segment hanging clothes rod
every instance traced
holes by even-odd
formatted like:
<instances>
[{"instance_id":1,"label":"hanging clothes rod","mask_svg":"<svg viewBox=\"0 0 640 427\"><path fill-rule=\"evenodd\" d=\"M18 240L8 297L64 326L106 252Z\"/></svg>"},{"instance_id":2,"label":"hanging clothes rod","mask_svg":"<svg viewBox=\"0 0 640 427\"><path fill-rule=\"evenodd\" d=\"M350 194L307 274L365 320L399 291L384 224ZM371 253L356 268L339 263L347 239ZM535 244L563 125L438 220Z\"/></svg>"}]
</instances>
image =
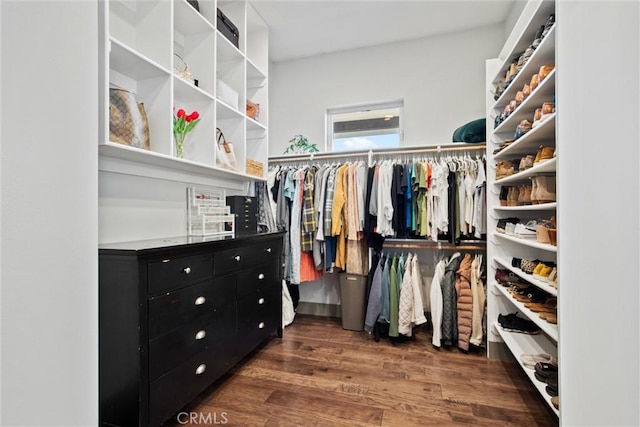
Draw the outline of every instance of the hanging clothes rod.
<instances>
[{"instance_id":1,"label":"hanging clothes rod","mask_svg":"<svg viewBox=\"0 0 640 427\"><path fill-rule=\"evenodd\" d=\"M457 245L447 242L435 242L427 240L419 240L415 242L409 242L405 240L400 240L386 239L383 244L383 248L408 249L456 250L477 250L486 248L486 241L465 241L464 244Z\"/></svg>"},{"instance_id":2,"label":"hanging clothes rod","mask_svg":"<svg viewBox=\"0 0 640 427\"><path fill-rule=\"evenodd\" d=\"M422 147L418 146L410 146L405 148L383 149L378 149L366 151L345 151L337 153L332 152L326 153L309 153L289 155L271 156L267 159L269 163L308 161L327 159L342 159L352 157L368 157L382 155L400 155L413 154L436 153L465 152L486 151L486 144L482 143L480 144L467 144L463 146L448 146L450 145L426 146Z\"/></svg>"}]
</instances>

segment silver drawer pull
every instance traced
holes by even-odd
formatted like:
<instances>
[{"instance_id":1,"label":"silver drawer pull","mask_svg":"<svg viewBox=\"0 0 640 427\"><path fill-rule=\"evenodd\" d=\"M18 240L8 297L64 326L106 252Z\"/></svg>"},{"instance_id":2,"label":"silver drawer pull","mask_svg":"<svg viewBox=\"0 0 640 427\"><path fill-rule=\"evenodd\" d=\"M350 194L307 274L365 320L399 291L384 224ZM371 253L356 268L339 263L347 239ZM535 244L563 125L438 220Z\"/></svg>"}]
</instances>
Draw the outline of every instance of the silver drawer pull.
<instances>
[{"instance_id":1,"label":"silver drawer pull","mask_svg":"<svg viewBox=\"0 0 640 427\"><path fill-rule=\"evenodd\" d=\"M197 307L197 305L201 305L205 303L206 302L206 298L203 296L201 296L196 298L194 303Z\"/></svg>"},{"instance_id":2,"label":"silver drawer pull","mask_svg":"<svg viewBox=\"0 0 640 427\"><path fill-rule=\"evenodd\" d=\"M268 253L271 253L272 251L273 250L269 247L264 250Z\"/></svg>"},{"instance_id":3,"label":"silver drawer pull","mask_svg":"<svg viewBox=\"0 0 640 427\"><path fill-rule=\"evenodd\" d=\"M196 375L200 375L204 373L206 370L206 365L204 364L202 364L198 366L195 371Z\"/></svg>"},{"instance_id":4,"label":"silver drawer pull","mask_svg":"<svg viewBox=\"0 0 640 427\"><path fill-rule=\"evenodd\" d=\"M200 340L206 337L206 332L205 330L201 330L196 333L195 338L196 340Z\"/></svg>"},{"instance_id":5,"label":"silver drawer pull","mask_svg":"<svg viewBox=\"0 0 640 427\"><path fill-rule=\"evenodd\" d=\"M265 301L264 298L260 298L258 301L259 306L260 305L264 304Z\"/></svg>"},{"instance_id":6,"label":"silver drawer pull","mask_svg":"<svg viewBox=\"0 0 640 427\"><path fill-rule=\"evenodd\" d=\"M265 277L263 273L261 273L258 275L258 279L261 280L265 278L263 277Z\"/></svg>"},{"instance_id":7,"label":"silver drawer pull","mask_svg":"<svg viewBox=\"0 0 640 427\"><path fill-rule=\"evenodd\" d=\"M241 257L239 255L235 255L237 256L234 256L234 258L236 261L240 261Z\"/></svg>"},{"instance_id":8,"label":"silver drawer pull","mask_svg":"<svg viewBox=\"0 0 640 427\"><path fill-rule=\"evenodd\" d=\"M187 275L191 273L192 269L188 266L183 269L183 273Z\"/></svg>"},{"instance_id":9,"label":"silver drawer pull","mask_svg":"<svg viewBox=\"0 0 640 427\"><path fill-rule=\"evenodd\" d=\"M258 329L263 329L265 325L264 322L260 322L258 326L260 328Z\"/></svg>"}]
</instances>

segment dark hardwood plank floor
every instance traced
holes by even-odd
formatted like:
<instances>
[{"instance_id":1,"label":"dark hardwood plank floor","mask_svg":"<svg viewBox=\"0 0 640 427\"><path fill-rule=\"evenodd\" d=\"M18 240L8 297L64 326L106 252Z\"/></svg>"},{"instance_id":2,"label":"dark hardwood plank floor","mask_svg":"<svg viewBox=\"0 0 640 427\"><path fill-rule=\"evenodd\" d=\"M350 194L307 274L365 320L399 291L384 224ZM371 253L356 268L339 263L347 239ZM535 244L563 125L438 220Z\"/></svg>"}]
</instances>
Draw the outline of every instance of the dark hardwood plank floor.
<instances>
[{"instance_id":1,"label":"dark hardwood plank floor","mask_svg":"<svg viewBox=\"0 0 640 427\"><path fill-rule=\"evenodd\" d=\"M273 338L237 366L191 404L172 425L183 426L222 424L230 426L395 426L402 427L432 425L443 426L558 426L558 419L535 390L519 366L514 363L489 360L484 353L462 353L455 349L436 349L431 344L431 333L425 328L416 330L415 338L401 343L393 343L383 337L378 343L368 333L343 330L339 319L298 315L293 324L286 328L282 339Z\"/></svg>"}]
</instances>

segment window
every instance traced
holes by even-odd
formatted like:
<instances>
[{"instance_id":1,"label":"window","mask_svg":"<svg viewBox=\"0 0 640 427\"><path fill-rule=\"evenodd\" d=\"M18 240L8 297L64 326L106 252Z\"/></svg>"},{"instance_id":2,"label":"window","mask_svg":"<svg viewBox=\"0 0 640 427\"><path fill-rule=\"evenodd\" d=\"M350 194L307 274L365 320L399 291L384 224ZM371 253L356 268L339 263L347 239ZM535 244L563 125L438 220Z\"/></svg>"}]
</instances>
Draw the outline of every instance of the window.
<instances>
[{"instance_id":1,"label":"window","mask_svg":"<svg viewBox=\"0 0 640 427\"><path fill-rule=\"evenodd\" d=\"M359 151L377 148L386 148L399 147L401 143L402 130L401 126L402 122L401 118L403 105L403 101L394 101L392 102L337 108L327 110L328 138L328 151Z\"/></svg>"}]
</instances>

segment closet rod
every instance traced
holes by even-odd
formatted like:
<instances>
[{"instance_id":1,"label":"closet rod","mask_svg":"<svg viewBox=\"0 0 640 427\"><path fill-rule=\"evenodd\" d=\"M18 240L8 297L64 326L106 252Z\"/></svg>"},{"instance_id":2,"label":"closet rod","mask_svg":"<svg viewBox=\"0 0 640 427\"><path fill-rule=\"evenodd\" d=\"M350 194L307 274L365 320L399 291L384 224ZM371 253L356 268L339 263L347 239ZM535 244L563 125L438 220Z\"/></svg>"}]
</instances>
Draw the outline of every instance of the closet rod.
<instances>
[{"instance_id":1,"label":"closet rod","mask_svg":"<svg viewBox=\"0 0 640 427\"><path fill-rule=\"evenodd\" d=\"M455 152L478 151L485 151L487 145L483 143L479 144L469 144L462 146L444 146L440 145L436 146L411 146L404 148L401 147L392 149L378 149L366 151L345 151L337 153L330 152L328 153L309 153L290 155L271 156L267 159L269 163L304 161L312 161L315 159L321 159L344 158L360 156L364 157L374 155L416 154L429 153L444 153Z\"/></svg>"},{"instance_id":2,"label":"closet rod","mask_svg":"<svg viewBox=\"0 0 640 427\"><path fill-rule=\"evenodd\" d=\"M476 242L468 241L461 245L457 245L447 242L419 241L423 243L400 241L390 241L387 239L383 244L383 248L414 249L429 249L438 250L443 249L447 250L451 249L470 250L476 250L486 248L486 240Z\"/></svg>"}]
</instances>

